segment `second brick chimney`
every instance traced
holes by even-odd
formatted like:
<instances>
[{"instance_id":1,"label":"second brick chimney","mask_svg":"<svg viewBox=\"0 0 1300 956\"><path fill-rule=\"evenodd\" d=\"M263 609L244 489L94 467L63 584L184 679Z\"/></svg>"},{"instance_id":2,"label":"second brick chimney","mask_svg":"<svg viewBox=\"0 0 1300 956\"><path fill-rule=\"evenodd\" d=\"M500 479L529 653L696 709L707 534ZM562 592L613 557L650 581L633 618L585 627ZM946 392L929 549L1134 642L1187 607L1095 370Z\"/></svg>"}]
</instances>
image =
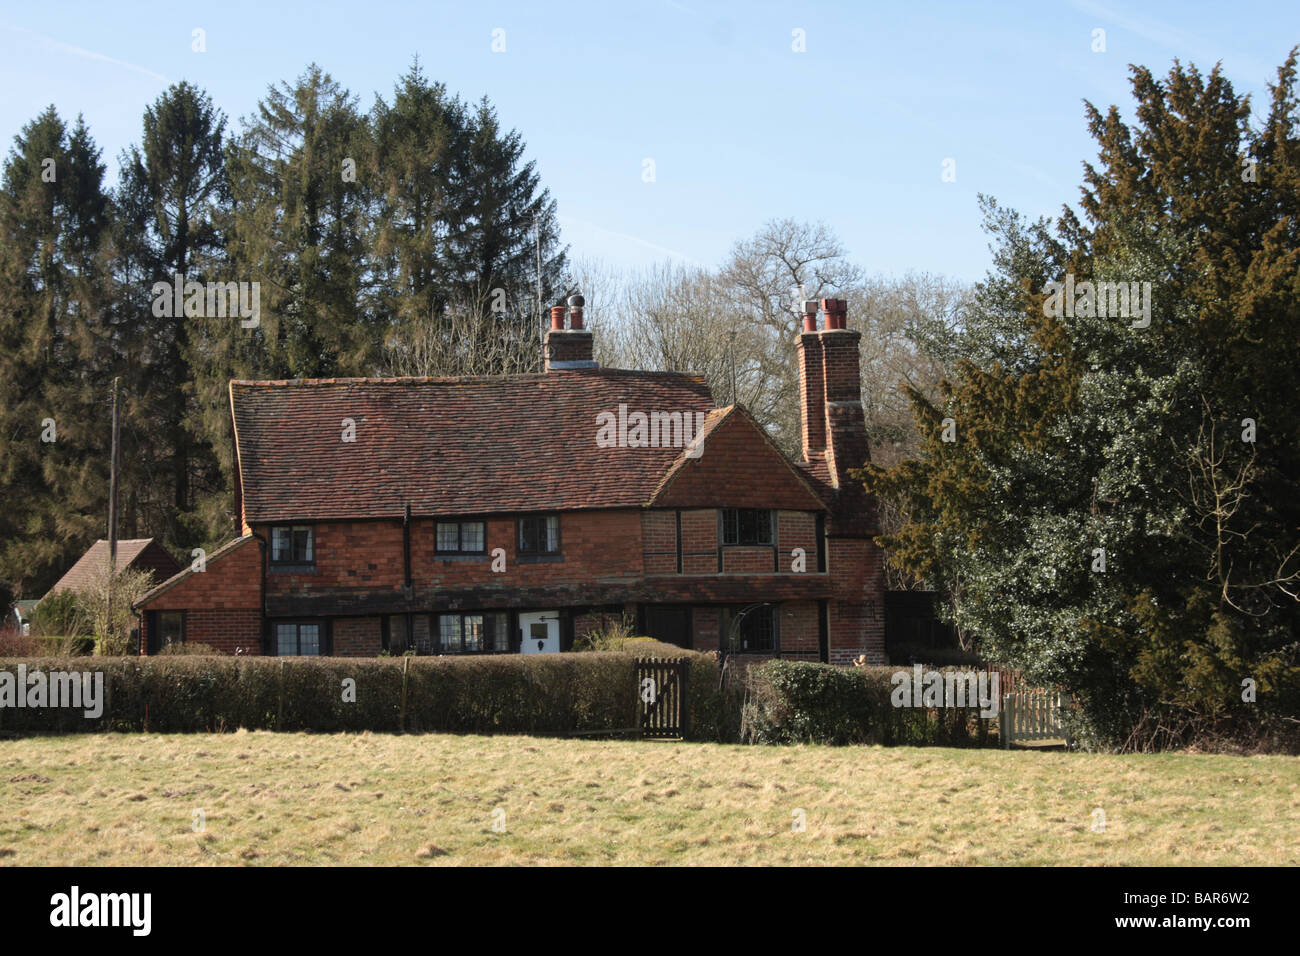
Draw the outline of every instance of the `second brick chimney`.
<instances>
[{"instance_id":1,"label":"second brick chimney","mask_svg":"<svg viewBox=\"0 0 1300 956\"><path fill-rule=\"evenodd\" d=\"M565 306L561 304L551 307L551 327L546 336L545 345L545 371L556 370L592 369L599 367L593 359L593 334L584 328L583 313L585 302L583 296L576 294L568 298L569 328L564 327Z\"/></svg>"},{"instance_id":2,"label":"second brick chimney","mask_svg":"<svg viewBox=\"0 0 1300 956\"><path fill-rule=\"evenodd\" d=\"M860 467L868 460L869 452L861 394L859 347L861 333L847 328L847 302L839 299L822 299L820 305L825 318L825 329L817 331L817 302L810 300L803 304L803 329L798 342L801 396L801 412L804 459L810 461L824 457L830 482L835 489L854 489L859 485L849 476L849 471Z\"/></svg>"}]
</instances>

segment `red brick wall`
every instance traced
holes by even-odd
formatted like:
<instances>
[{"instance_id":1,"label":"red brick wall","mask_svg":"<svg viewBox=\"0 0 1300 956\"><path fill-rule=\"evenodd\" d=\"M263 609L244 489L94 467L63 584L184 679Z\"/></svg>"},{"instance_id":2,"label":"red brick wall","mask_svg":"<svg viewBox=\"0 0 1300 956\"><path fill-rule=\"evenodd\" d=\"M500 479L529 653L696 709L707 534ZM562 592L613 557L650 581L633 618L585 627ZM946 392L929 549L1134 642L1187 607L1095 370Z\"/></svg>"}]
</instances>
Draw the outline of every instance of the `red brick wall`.
<instances>
[{"instance_id":1,"label":"red brick wall","mask_svg":"<svg viewBox=\"0 0 1300 956\"><path fill-rule=\"evenodd\" d=\"M774 569L772 547L755 547L729 546L723 548L723 573L773 573ZM782 569L788 571L788 564Z\"/></svg>"},{"instance_id":2,"label":"red brick wall","mask_svg":"<svg viewBox=\"0 0 1300 956\"><path fill-rule=\"evenodd\" d=\"M792 601L780 605L779 633L780 655L783 659L795 659L816 661L820 659L820 643L819 604L814 601Z\"/></svg>"},{"instance_id":3,"label":"red brick wall","mask_svg":"<svg viewBox=\"0 0 1300 956\"><path fill-rule=\"evenodd\" d=\"M882 553L876 545L867 539L853 538L830 538L828 550L828 564L835 587L835 597L829 608L829 639L830 663L848 664L864 653L871 664L887 664L884 641Z\"/></svg>"},{"instance_id":4,"label":"red brick wall","mask_svg":"<svg viewBox=\"0 0 1300 956\"><path fill-rule=\"evenodd\" d=\"M818 551L815 515L807 512L779 512L777 520L778 535L777 540L780 551L780 570L784 573L792 573L794 557L792 552L797 548L803 548L805 573L817 573L817 557Z\"/></svg>"},{"instance_id":5,"label":"red brick wall","mask_svg":"<svg viewBox=\"0 0 1300 956\"><path fill-rule=\"evenodd\" d=\"M257 539L251 539L214 560L208 559L205 571L192 573L148 603L143 610L205 610L248 609L261 611L261 552Z\"/></svg>"},{"instance_id":6,"label":"red brick wall","mask_svg":"<svg viewBox=\"0 0 1300 956\"><path fill-rule=\"evenodd\" d=\"M812 453L824 451L826 444L826 435L823 357L820 336L817 332L801 333L797 346L800 375L802 443L805 460Z\"/></svg>"},{"instance_id":7,"label":"red brick wall","mask_svg":"<svg viewBox=\"0 0 1300 956\"><path fill-rule=\"evenodd\" d=\"M333 655L338 656L376 656L382 649L382 626L380 616L360 618L333 618Z\"/></svg>"},{"instance_id":8,"label":"red brick wall","mask_svg":"<svg viewBox=\"0 0 1300 956\"><path fill-rule=\"evenodd\" d=\"M211 610L189 609L185 611L184 623L185 643L190 644L207 644L223 654L236 654L259 655L261 651L261 618L260 609L242 610Z\"/></svg>"},{"instance_id":9,"label":"red brick wall","mask_svg":"<svg viewBox=\"0 0 1300 956\"><path fill-rule=\"evenodd\" d=\"M716 574L718 567L717 551L718 535L718 513L716 509L709 509L682 510L682 532L683 574Z\"/></svg>"},{"instance_id":10,"label":"red brick wall","mask_svg":"<svg viewBox=\"0 0 1300 956\"><path fill-rule=\"evenodd\" d=\"M692 618L693 632L692 637L694 650L703 652L720 650L720 625L721 615L718 608L705 606L692 608Z\"/></svg>"},{"instance_id":11,"label":"red brick wall","mask_svg":"<svg viewBox=\"0 0 1300 956\"><path fill-rule=\"evenodd\" d=\"M261 550L254 538L207 562L205 571L192 573L140 608L142 625L142 650L148 648L150 636L148 611L185 610L184 626L186 643L206 644L223 653L259 654L261 647Z\"/></svg>"},{"instance_id":12,"label":"red brick wall","mask_svg":"<svg viewBox=\"0 0 1300 956\"><path fill-rule=\"evenodd\" d=\"M418 585L451 588L490 584L525 587L565 583L585 583L608 577L640 577L644 572L642 548L642 514L639 510L620 509L563 513L560 518L561 562L528 563L519 561L515 518L486 518L486 555L461 557L437 556L433 519L418 519L411 522L412 581ZM339 588L402 589L404 582L403 530L401 520L361 522L323 522L315 524L315 574L269 573L267 579L268 595L327 593ZM507 559L504 574L491 571L493 549L503 548ZM258 525L257 531L268 536L271 527Z\"/></svg>"},{"instance_id":13,"label":"red brick wall","mask_svg":"<svg viewBox=\"0 0 1300 956\"><path fill-rule=\"evenodd\" d=\"M647 510L642 513L643 562L646 574L671 574L677 572L677 527L676 512L669 510Z\"/></svg>"},{"instance_id":14,"label":"red brick wall","mask_svg":"<svg viewBox=\"0 0 1300 956\"><path fill-rule=\"evenodd\" d=\"M682 510L682 573L687 574L717 574L718 509ZM804 548L806 572L817 572L816 515L811 512L779 511L777 517L778 570L782 573L792 573L794 548ZM654 509L643 512L644 567L647 574L676 574L676 523L674 511ZM724 550L724 573L773 573L773 560L771 548L727 546Z\"/></svg>"}]
</instances>

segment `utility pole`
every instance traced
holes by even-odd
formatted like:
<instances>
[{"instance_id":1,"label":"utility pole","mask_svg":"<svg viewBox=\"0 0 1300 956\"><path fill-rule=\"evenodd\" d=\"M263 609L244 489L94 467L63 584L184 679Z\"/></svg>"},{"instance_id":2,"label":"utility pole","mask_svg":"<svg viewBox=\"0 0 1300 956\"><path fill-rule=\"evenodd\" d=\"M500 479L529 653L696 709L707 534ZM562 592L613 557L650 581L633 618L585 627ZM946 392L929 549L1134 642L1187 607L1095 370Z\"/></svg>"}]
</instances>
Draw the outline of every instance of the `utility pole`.
<instances>
[{"instance_id":1,"label":"utility pole","mask_svg":"<svg viewBox=\"0 0 1300 956\"><path fill-rule=\"evenodd\" d=\"M116 568L117 536L117 501L118 479L119 435L120 418L119 411L119 391L120 377L115 377L113 381L110 468L109 511L108 517L109 571L107 587L107 631L111 634L112 622L112 594Z\"/></svg>"},{"instance_id":2,"label":"utility pole","mask_svg":"<svg viewBox=\"0 0 1300 956\"><path fill-rule=\"evenodd\" d=\"M536 275L537 317L538 329L544 346L545 329L546 324L542 300L541 246L540 239L540 227L538 219L535 213L533 220L536 250Z\"/></svg>"}]
</instances>

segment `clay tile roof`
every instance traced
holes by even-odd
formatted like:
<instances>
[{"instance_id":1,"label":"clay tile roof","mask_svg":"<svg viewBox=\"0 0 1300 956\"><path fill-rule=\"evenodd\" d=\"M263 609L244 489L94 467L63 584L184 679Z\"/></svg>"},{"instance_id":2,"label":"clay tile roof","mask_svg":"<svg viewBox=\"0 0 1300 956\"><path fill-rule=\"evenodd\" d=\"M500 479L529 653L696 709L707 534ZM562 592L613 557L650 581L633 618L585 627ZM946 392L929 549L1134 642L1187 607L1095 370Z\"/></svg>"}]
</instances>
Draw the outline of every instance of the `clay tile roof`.
<instances>
[{"instance_id":1,"label":"clay tile roof","mask_svg":"<svg viewBox=\"0 0 1300 956\"><path fill-rule=\"evenodd\" d=\"M642 506L682 452L676 448L599 447L597 417L603 412L686 412L712 413L715 404L701 375L595 369L500 377L233 381L230 390L245 519L248 523L286 520L400 516L408 502L416 515L444 515ZM343 441L345 419L355 422L355 441Z\"/></svg>"},{"instance_id":2,"label":"clay tile roof","mask_svg":"<svg viewBox=\"0 0 1300 956\"><path fill-rule=\"evenodd\" d=\"M165 579L175 573L180 567L179 563L152 538L137 539L119 539L117 543L117 568L122 569L130 567L153 572L155 580ZM82 593L94 580L97 569L106 568L109 560L109 543L105 538L93 544L50 590L50 594L65 590Z\"/></svg>"}]
</instances>

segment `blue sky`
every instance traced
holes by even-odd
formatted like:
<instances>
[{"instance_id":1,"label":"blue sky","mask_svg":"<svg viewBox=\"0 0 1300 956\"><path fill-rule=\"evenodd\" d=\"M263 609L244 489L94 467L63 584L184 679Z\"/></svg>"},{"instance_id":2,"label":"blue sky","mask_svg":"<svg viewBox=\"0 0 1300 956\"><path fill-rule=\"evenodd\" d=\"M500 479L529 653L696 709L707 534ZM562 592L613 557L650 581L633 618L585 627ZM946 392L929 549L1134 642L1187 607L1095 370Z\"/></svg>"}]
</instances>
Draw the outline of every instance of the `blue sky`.
<instances>
[{"instance_id":1,"label":"blue sky","mask_svg":"<svg viewBox=\"0 0 1300 956\"><path fill-rule=\"evenodd\" d=\"M670 256L711 266L770 217L822 220L840 236L852 258L871 272L932 271L967 280L979 279L990 261L975 198L982 191L1030 215L1053 214L1077 197L1082 162L1096 156L1083 121L1082 100L1129 109L1128 63L1141 63L1163 76L1175 57L1207 69L1219 59L1239 92L1251 92L1260 111L1277 66L1300 37L1300 3L1286 2L839 3L708 3L701 0L565 3L312 2L0 3L0 132L6 151L20 127L52 102L67 120L83 112L114 178L117 154L139 136L142 109L171 83L185 78L205 88L236 126L272 83L293 78L314 60L360 97L364 108L393 85L417 52L428 74L469 100L488 95L506 126L518 129L558 205L564 237L576 257L596 257L615 267L645 266ZM192 51L194 29L204 30L206 52ZM954 159L955 182L942 181L944 159ZM504 31L505 52L492 52L494 29ZM1096 29L1105 30L1105 52L1092 52ZM643 181L644 160L654 160L654 182ZM800 29L806 51L794 51Z\"/></svg>"}]
</instances>

